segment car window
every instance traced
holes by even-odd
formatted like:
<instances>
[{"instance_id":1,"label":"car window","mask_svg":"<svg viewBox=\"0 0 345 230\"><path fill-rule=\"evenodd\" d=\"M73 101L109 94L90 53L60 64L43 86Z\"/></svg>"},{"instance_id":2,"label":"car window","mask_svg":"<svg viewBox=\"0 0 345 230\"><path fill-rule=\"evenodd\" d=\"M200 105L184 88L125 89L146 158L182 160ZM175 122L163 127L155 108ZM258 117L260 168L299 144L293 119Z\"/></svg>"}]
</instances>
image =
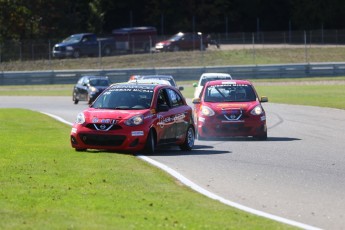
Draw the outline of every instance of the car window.
<instances>
[{"instance_id":1,"label":"car window","mask_svg":"<svg viewBox=\"0 0 345 230\"><path fill-rule=\"evenodd\" d=\"M92 86L109 86L109 81L105 79L90 79L89 84Z\"/></svg>"},{"instance_id":2,"label":"car window","mask_svg":"<svg viewBox=\"0 0 345 230\"><path fill-rule=\"evenodd\" d=\"M157 105L166 105L170 106L169 100L165 89L161 89L159 92L157 101Z\"/></svg>"},{"instance_id":3,"label":"car window","mask_svg":"<svg viewBox=\"0 0 345 230\"><path fill-rule=\"evenodd\" d=\"M256 99L256 95L253 89L250 85L213 85L208 87L205 91L205 95L204 100L207 102L236 102L255 101Z\"/></svg>"},{"instance_id":4,"label":"car window","mask_svg":"<svg viewBox=\"0 0 345 230\"><path fill-rule=\"evenodd\" d=\"M84 77L83 77L79 79L77 84L82 85L84 80Z\"/></svg>"},{"instance_id":5,"label":"car window","mask_svg":"<svg viewBox=\"0 0 345 230\"><path fill-rule=\"evenodd\" d=\"M167 90L172 107L177 107L183 105L184 105L183 100L179 94L175 91L171 89L167 89Z\"/></svg>"}]
</instances>

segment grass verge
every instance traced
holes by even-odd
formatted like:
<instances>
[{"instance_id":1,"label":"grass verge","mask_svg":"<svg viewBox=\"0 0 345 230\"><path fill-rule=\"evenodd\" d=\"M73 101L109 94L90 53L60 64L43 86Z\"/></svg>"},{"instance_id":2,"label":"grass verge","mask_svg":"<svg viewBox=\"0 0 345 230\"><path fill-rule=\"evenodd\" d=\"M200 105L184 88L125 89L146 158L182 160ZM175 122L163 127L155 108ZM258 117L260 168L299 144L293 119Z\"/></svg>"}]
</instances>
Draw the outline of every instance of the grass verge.
<instances>
[{"instance_id":1,"label":"grass verge","mask_svg":"<svg viewBox=\"0 0 345 230\"><path fill-rule=\"evenodd\" d=\"M81 153L76 152L70 147L69 140L70 127L60 123L40 113L21 109L0 109L0 120L5 121L0 123L0 153L0 184L1 188L0 193L0 229L162 229L287 229L291 227L273 221L246 213L227 206L198 194L182 185L162 171L153 167L131 155L96 151Z\"/></svg>"}]
</instances>

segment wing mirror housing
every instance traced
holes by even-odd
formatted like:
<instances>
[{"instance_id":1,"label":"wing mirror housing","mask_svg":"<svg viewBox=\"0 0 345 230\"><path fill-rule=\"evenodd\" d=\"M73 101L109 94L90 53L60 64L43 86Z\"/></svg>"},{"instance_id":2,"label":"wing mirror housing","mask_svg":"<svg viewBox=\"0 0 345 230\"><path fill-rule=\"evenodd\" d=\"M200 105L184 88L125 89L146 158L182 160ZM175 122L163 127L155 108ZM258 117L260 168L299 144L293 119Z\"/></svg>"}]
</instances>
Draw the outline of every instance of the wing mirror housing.
<instances>
[{"instance_id":1,"label":"wing mirror housing","mask_svg":"<svg viewBox=\"0 0 345 230\"><path fill-rule=\"evenodd\" d=\"M201 103L201 99L199 98L194 98L192 101L193 104L200 104Z\"/></svg>"}]
</instances>

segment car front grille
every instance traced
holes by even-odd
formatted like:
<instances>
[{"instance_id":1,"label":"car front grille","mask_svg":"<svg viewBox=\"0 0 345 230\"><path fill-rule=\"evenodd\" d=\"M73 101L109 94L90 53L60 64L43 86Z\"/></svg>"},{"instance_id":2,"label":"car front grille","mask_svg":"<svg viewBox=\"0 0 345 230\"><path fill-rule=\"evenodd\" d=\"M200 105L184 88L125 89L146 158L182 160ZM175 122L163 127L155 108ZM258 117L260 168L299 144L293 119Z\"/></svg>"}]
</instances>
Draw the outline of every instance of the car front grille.
<instances>
[{"instance_id":1,"label":"car front grille","mask_svg":"<svg viewBox=\"0 0 345 230\"><path fill-rule=\"evenodd\" d=\"M92 130L104 131L117 130L121 129L123 128L119 125L113 124L109 124L93 123L89 123L91 124L87 124L86 127Z\"/></svg>"},{"instance_id":2,"label":"car front grille","mask_svg":"<svg viewBox=\"0 0 345 230\"><path fill-rule=\"evenodd\" d=\"M54 51L66 51L66 47L54 47Z\"/></svg>"},{"instance_id":3,"label":"car front grille","mask_svg":"<svg viewBox=\"0 0 345 230\"><path fill-rule=\"evenodd\" d=\"M84 144L98 146L118 146L122 145L122 144L126 138L126 136L122 135L103 135L85 134L80 134L80 139L82 140Z\"/></svg>"},{"instance_id":4,"label":"car front grille","mask_svg":"<svg viewBox=\"0 0 345 230\"><path fill-rule=\"evenodd\" d=\"M244 115L241 109L232 109L230 110L222 110L222 114L218 116L218 119L226 121L236 121L243 120L243 115Z\"/></svg>"}]
</instances>

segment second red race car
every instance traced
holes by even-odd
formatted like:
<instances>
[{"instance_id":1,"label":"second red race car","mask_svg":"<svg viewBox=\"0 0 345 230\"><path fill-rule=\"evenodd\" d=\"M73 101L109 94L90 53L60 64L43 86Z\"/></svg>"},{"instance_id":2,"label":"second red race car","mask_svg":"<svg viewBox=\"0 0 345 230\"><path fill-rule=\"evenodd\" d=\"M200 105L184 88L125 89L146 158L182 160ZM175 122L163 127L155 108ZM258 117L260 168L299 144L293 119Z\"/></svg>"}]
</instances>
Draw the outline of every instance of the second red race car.
<instances>
[{"instance_id":1,"label":"second red race car","mask_svg":"<svg viewBox=\"0 0 345 230\"><path fill-rule=\"evenodd\" d=\"M213 138L224 138L244 136L251 136L257 139L263 140L267 140L267 135L266 116L265 111L260 102L267 102L269 98L265 97L259 98L254 86L248 81L240 80L217 80L213 81L207 82L201 93L201 98L193 98L194 110L194 116L196 124L197 134L199 139Z\"/></svg>"},{"instance_id":2,"label":"second red race car","mask_svg":"<svg viewBox=\"0 0 345 230\"><path fill-rule=\"evenodd\" d=\"M146 84L123 83L112 85L103 92L90 107L79 114L75 123L72 128L70 137L72 147L79 151L83 151L88 149L115 150L130 152L144 151L147 153L154 153L156 146L166 144L178 145L183 150L190 150L194 147L195 132L191 106L187 105L184 98L178 89L169 85L157 84Z\"/></svg>"}]
</instances>

